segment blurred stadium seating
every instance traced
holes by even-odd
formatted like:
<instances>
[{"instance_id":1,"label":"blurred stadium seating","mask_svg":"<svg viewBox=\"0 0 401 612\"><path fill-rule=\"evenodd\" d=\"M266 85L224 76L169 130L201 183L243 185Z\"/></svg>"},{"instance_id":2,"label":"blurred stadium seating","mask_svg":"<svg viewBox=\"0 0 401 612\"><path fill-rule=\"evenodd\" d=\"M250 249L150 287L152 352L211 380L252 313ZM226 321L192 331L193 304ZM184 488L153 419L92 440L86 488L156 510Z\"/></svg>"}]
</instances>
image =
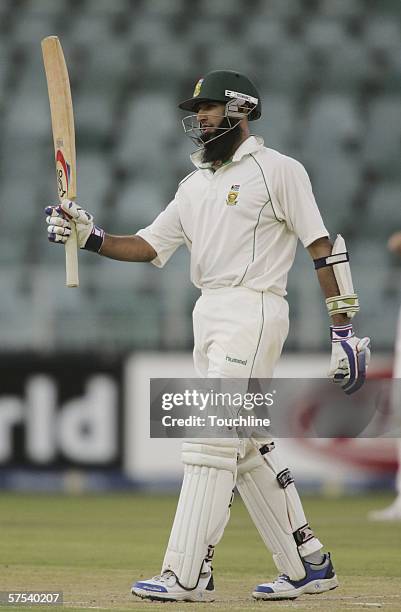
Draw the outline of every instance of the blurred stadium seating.
<instances>
[{"instance_id":1,"label":"blurred stadium seating","mask_svg":"<svg viewBox=\"0 0 401 612\"><path fill-rule=\"evenodd\" d=\"M263 93L264 117L251 127L264 137L267 145L302 160L311 176L317 200L332 236L341 231L349 242L355 283L361 297L362 309L358 324L364 333L371 333L375 347L391 350L399 301L399 267L386 252L387 235L401 227L400 201L401 105L401 8L399 0L210 0L194 4L179 0L1 0L0 9L0 338L3 349L95 348L104 345L117 350L191 348L191 308L197 293L188 281L188 255L181 249L162 272L140 264L117 264L83 253L80 257L82 285L78 291L64 290L63 251L47 244L41 209L56 198L47 94L39 40L48 34L60 34L70 69L77 128L79 200L110 233L132 233L149 222L172 199L177 182L192 169L187 155L191 148L182 131L176 103L191 92L195 81L207 70L226 67L251 73ZM319 350L327 344L327 319L313 270L306 254L299 252L289 279L289 296L292 319L287 349Z\"/></svg>"}]
</instances>

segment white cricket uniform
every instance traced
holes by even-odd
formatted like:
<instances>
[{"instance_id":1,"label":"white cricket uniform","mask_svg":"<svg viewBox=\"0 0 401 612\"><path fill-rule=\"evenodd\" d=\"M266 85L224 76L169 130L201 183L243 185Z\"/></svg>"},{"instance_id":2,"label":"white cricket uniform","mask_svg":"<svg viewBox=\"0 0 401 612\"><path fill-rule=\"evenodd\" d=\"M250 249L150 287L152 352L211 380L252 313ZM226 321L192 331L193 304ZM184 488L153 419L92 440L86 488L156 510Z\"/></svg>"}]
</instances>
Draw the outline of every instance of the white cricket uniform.
<instances>
[{"instance_id":1,"label":"white cricket uniform","mask_svg":"<svg viewBox=\"0 0 401 612\"><path fill-rule=\"evenodd\" d=\"M285 299L287 275L294 259L298 237L306 247L317 239L328 235L317 207L307 173L300 163L263 145L262 139L250 136L236 151L232 159L214 172L200 163L201 152L193 153L192 160L198 168L181 182L174 199L150 226L137 233L156 250L157 256L152 263L161 268L181 244L186 244L191 253L191 281L203 291L194 308L194 363L200 376L243 379L246 384L249 377L271 377L288 332L288 306ZM300 557L319 551L322 545L310 529L292 479L289 484L279 484L279 475L288 472L281 463L276 450L263 456L254 440L223 440L217 438L206 440L197 439L183 443L184 480L162 570L172 570L186 588L195 588L203 561L222 536L228 517L232 489L236 485L253 520L280 571L300 580L305 574ZM303 543L296 542L296 533Z\"/></svg>"},{"instance_id":2,"label":"white cricket uniform","mask_svg":"<svg viewBox=\"0 0 401 612\"><path fill-rule=\"evenodd\" d=\"M262 138L250 136L236 151L231 161L214 171L201 163L201 151L190 156L197 169L181 182L174 199L150 226L137 232L158 252L153 264L162 268L181 244L186 244L191 253L191 281L203 292L194 309L195 366L201 376L218 377L271 377L288 332L288 306L285 299L287 276L294 260L298 237L306 248L317 239L328 235L314 198L309 178L303 166L297 161L274 150L264 147Z\"/></svg>"}]
</instances>

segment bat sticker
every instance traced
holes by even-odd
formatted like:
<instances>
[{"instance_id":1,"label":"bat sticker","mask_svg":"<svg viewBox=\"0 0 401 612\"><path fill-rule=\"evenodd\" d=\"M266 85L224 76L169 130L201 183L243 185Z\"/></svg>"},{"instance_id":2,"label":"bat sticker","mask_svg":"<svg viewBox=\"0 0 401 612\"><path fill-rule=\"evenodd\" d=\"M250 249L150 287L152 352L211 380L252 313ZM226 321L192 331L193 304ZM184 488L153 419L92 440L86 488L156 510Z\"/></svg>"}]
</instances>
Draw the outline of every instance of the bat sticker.
<instances>
[{"instance_id":1,"label":"bat sticker","mask_svg":"<svg viewBox=\"0 0 401 612\"><path fill-rule=\"evenodd\" d=\"M70 165L67 163L61 150L57 150L56 157L56 170L58 191L59 197L62 199L66 197L68 191L68 187L70 179Z\"/></svg>"}]
</instances>

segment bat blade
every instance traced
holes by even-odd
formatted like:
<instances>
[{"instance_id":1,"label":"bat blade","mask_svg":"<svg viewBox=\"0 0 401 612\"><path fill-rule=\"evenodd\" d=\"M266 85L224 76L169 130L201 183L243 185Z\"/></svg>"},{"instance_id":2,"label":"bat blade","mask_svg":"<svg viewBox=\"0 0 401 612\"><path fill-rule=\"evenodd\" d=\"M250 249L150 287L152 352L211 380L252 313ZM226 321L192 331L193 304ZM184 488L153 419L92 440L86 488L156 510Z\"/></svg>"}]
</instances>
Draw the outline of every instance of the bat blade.
<instances>
[{"instance_id":1,"label":"bat blade","mask_svg":"<svg viewBox=\"0 0 401 612\"><path fill-rule=\"evenodd\" d=\"M72 100L68 71L60 42L57 36L50 36L43 39L41 44L48 89L53 137L56 169L57 189L60 201L65 198L73 200L76 198L76 166L75 133ZM72 232L65 245L66 257L66 286L71 287L79 287L77 239L75 223L71 223Z\"/></svg>"}]
</instances>

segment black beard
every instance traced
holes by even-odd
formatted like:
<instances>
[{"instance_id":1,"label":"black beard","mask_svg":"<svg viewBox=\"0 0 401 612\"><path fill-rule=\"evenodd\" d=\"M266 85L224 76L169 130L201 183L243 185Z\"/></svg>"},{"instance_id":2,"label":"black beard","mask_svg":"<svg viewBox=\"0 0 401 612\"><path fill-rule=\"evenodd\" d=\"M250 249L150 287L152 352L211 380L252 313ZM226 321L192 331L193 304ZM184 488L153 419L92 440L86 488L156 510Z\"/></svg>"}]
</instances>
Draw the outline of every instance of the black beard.
<instances>
[{"instance_id":1,"label":"black beard","mask_svg":"<svg viewBox=\"0 0 401 612\"><path fill-rule=\"evenodd\" d=\"M217 161L226 162L232 155L241 137L241 132L239 122L234 128L229 129L217 138L209 142L205 142L203 147L202 158L202 163L212 163ZM227 118L224 118L218 127L229 128L230 124ZM212 138L216 135L212 133L207 137Z\"/></svg>"}]
</instances>

